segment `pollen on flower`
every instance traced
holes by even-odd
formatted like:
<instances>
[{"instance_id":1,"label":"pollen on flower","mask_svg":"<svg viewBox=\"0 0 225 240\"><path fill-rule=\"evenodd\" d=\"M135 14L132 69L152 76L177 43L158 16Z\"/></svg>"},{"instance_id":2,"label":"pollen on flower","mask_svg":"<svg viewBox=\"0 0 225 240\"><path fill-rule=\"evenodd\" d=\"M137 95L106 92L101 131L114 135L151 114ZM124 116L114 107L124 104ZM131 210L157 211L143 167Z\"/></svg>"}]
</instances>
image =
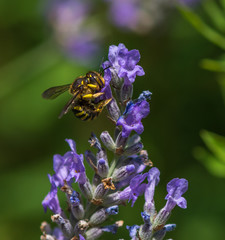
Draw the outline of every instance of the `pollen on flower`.
<instances>
[{"instance_id":1,"label":"pollen on flower","mask_svg":"<svg viewBox=\"0 0 225 240\"><path fill-rule=\"evenodd\" d=\"M95 205L97 205L97 206L102 204L103 202L103 200L101 199L92 199L91 202L92 203Z\"/></svg>"},{"instance_id":2,"label":"pollen on flower","mask_svg":"<svg viewBox=\"0 0 225 240\"><path fill-rule=\"evenodd\" d=\"M104 188L107 189L115 190L116 188L112 180L112 178L105 178L107 179L103 179L102 182L104 184Z\"/></svg>"}]
</instances>

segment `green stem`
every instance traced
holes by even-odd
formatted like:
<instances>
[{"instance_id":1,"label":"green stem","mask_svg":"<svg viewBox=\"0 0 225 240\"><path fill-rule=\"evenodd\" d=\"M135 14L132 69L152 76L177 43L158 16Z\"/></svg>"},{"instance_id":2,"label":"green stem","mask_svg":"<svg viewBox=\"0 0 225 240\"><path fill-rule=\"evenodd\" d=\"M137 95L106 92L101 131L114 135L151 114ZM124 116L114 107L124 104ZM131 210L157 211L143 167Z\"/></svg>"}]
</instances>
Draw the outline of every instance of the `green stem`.
<instances>
[{"instance_id":1,"label":"green stem","mask_svg":"<svg viewBox=\"0 0 225 240\"><path fill-rule=\"evenodd\" d=\"M116 166L118 161L118 157L116 155L109 169L108 176L108 177L112 177L111 176Z\"/></svg>"}]
</instances>

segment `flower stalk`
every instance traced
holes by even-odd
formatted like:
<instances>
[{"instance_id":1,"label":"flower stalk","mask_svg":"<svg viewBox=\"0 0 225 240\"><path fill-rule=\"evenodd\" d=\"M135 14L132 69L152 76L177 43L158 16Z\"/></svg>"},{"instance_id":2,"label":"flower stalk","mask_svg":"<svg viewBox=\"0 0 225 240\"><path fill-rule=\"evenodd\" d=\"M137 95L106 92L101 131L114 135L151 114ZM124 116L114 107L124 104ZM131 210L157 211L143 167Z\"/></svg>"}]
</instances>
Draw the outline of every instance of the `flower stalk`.
<instances>
[{"instance_id":1,"label":"flower stalk","mask_svg":"<svg viewBox=\"0 0 225 240\"><path fill-rule=\"evenodd\" d=\"M106 99L112 98L112 93L111 88L114 88L118 98L122 102L118 103L114 98L107 106L110 117L115 123L115 132L113 138L108 131L103 131L100 136L101 142L93 132L88 142L89 142L92 149L85 151L84 155L77 153L75 142L71 139L65 139L71 149L62 156L58 154L54 155L53 162L54 175L48 175L51 186L50 191L45 198L42 203L45 210L49 209L53 212L52 221L59 226L52 230L47 223L42 223L41 227L42 233L41 239L71 240L97 239L106 232L116 233L118 228L123 225L123 221L118 221L109 225L103 224L111 215L115 215L119 213L119 206L130 201L132 207L140 195L144 195L145 199L144 210L141 214L144 223L141 225L127 226L131 239L153 240L163 239L166 233L174 229L176 225L170 225L166 224L173 208L177 205L182 208L186 208L186 201L182 196L187 190L187 180L176 178L169 182L167 186L168 193L166 197L167 203L157 214L155 206L154 197L155 187L158 185L160 172L156 167L152 167L152 163L148 158L148 154L141 141L140 134L145 130L141 120L147 117L150 112L149 100L151 99L151 92L147 91L143 91L137 99L132 100L133 84L136 77L144 75L144 71L141 66L137 65L140 59L140 54L138 50L133 50L129 51L122 43L117 46L110 46L108 57L108 61L103 63L105 86L102 90ZM58 191L64 192L68 203L68 211L66 214L62 209L58 197ZM86 173L84 158L95 173L91 182ZM108 151L114 154L113 160L108 159ZM73 189L74 184L79 185L79 192ZM107 150L102 147L105 146Z\"/></svg>"}]
</instances>

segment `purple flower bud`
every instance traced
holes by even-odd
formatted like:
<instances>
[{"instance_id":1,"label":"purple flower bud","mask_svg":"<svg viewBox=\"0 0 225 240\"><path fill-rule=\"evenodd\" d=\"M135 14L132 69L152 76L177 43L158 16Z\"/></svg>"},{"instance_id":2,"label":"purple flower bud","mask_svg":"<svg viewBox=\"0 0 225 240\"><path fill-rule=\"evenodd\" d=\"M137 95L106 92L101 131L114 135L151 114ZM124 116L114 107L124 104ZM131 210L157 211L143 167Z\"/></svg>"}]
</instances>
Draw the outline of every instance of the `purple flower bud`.
<instances>
[{"instance_id":1,"label":"purple flower bud","mask_svg":"<svg viewBox=\"0 0 225 240\"><path fill-rule=\"evenodd\" d=\"M102 223L107 219L109 215L114 215L118 214L118 206L113 206L105 209L103 208L94 213L90 218L89 224L92 226L98 225Z\"/></svg>"},{"instance_id":2,"label":"purple flower bud","mask_svg":"<svg viewBox=\"0 0 225 240\"><path fill-rule=\"evenodd\" d=\"M90 217L89 224L90 226L94 226L98 225L102 223L107 219L107 215L105 209L103 208L97 211Z\"/></svg>"},{"instance_id":3,"label":"purple flower bud","mask_svg":"<svg viewBox=\"0 0 225 240\"><path fill-rule=\"evenodd\" d=\"M109 131L105 131L101 133L100 137L103 143L106 147L107 149L113 152L115 151L115 143L114 141L108 132Z\"/></svg>"},{"instance_id":4,"label":"purple flower bud","mask_svg":"<svg viewBox=\"0 0 225 240\"><path fill-rule=\"evenodd\" d=\"M129 147L140 142L141 142L141 138L138 134L134 134L128 138L127 145Z\"/></svg>"},{"instance_id":5,"label":"purple flower bud","mask_svg":"<svg viewBox=\"0 0 225 240\"><path fill-rule=\"evenodd\" d=\"M97 160L94 154L89 150L88 150L86 151L85 152L85 158L89 165L95 170L96 168Z\"/></svg>"},{"instance_id":6,"label":"purple flower bud","mask_svg":"<svg viewBox=\"0 0 225 240\"><path fill-rule=\"evenodd\" d=\"M140 101L147 100L151 100L151 97L152 93L150 91L146 90L147 91L144 91L139 95L138 100Z\"/></svg>"},{"instance_id":7,"label":"purple flower bud","mask_svg":"<svg viewBox=\"0 0 225 240\"><path fill-rule=\"evenodd\" d=\"M154 167L149 170L147 180L148 178L148 183L145 192L145 199L144 210L152 216L156 215L155 214L155 208L154 201L153 196L154 198L155 187L159 182L159 177L160 173L158 169L155 167Z\"/></svg>"},{"instance_id":8,"label":"purple flower bud","mask_svg":"<svg viewBox=\"0 0 225 240\"><path fill-rule=\"evenodd\" d=\"M131 189L129 185L128 187L127 187L122 191L119 193L119 196L120 202L124 202L129 199L131 194Z\"/></svg>"},{"instance_id":9,"label":"purple flower bud","mask_svg":"<svg viewBox=\"0 0 225 240\"><path fill-rule=\"evenodd\" d=\"M78 192L74 191L73 191L72 195L69 197L71 205L76 206L78 206L80 203L79 195Z\"/></svg>"},{"instance_id":10,"label":"purple flower bud","mask_svg":"<svg viewBox=\"0 0 225 240\"><path fill-rule=\"evenodd\" d=\"M116 122L119 118L121 114L121 112L117 104L117 103L114 98L108 103L110 104L107 104L107 109L110 116L112 120Z\"/></svg>"},{"instance_id":11,"label":"purple flower bud","mask_svg":"<svg viewBox=\"0 0 225 240\"><path fill-rule=\"evenodd\" d=\"M129 232L129 236L132 238L136 237L137 231L140 227L141 226L135 225L131 226L126 226L126 228Z\"/></svg>"},{"instance_id":12,"label":"purple flower bud","mask_svg":"<svg viewBox=\"0 0 225 240\"><path fill-rule=\"evenodd\" d=\"M123 200L121 198L122 198L119 192L115 192L115 193L110 194L106 196L103 200L103 206L111 206L116 204L120 204ZM124 200L125 200L129 199L127 198L125 199Z\"/></svg>"},{"instance_id":13,"label":"purple flower bud","mask_svg":"<svg viewBox=\"0 0 225 240\"><path fill-rule=\"evenodd\" d=\"M116 148L122 148L122 149L126 146L128 139L129 138L126 138L122 137L122 132L119 132L119 133L116 139Z\"/></svg>"},{"instance_id":14,"label":"purple flower bud","mask_svg":"<svg viewBox=\"0 0 225 240\"><path fill-rule=\"evenodd\" d=\"M74 191L73 191L72 195L69 197L70 203L71 207L70 205L71 211L72 213L75 218L79 220L83 218L85 213L83 205L80 202L80 198L78 192Z\"/></svg>"},{"instance_id":15,"label":"purple flower bud","mask_svg":"<svg viewBox=\"0 0 225 240\"><path fill-rule=\"evenodd\" d=\"M75 233L75 235L82 234L83 235L87 229L88 227L89 226L87 222L83 220L81 220L75 225L74 229Z\"/></svg>"},{"instance_id":16,"label":"purple flower bud","mask_svg":"<svg viewBox=\"0 0 225 240\"><path fill-rule=\"evenodd\" d=\"M103 230L102 229L98 227L93 227L95 228L90 228L90 229L86 231L85 236L86 234L86 240L93 240L97 239L103 234Z\"/></svg>"},{"instance_id":17,"label":"purple flower bud","mask_svg":"<svg viewBox=\"0 0 225 240\"><path fill-rule=\"evenodd\" d=\"M58 228L54 228L52 235L56 238L53 239L57 238L55 239L59 240L64 240L65 238L62 231Z\"/></svg>"},{"instance_id":18,"label":"purple flower bud","mask_svg":"<svg viewBox=\"0 0 225 240\"><path fill-rule=\"evenodd\" d=\"M141 215L144 221L144 225L141 225L139 232L139 234L140 238L144 240L148 240L151 239L152 231L152 226L150 220L150 214L149 216L146 212L142 212Z\"/></svg>"},{"instance_id":19,"label":"purple flower bud","mask_svg":"<svg viewBox=\"0 0 225 240\"><path fill-rule=\"evenodd\" d=\"M107 161L103 160L105 159L101 159L98 161L97 168L98 174L103 178L107 177L109 169L109 167Z\"/></svg>"},{"instance_id":20,"label":"purple flower bud","mask_svg":"<svg viewBox=\"0 0 225 240\"><path fill-rule=\"evenodd\" d=\"M108 215L114 215L118 214L119 210L118 206L116 205L114 206L112 206L110 207L105 210Z\"/></svg>"},{"instance_id":21,"label":"purple flower bud","mask_svg":"<svg viewBox=\"0 0 225 240\"><path fill-rule=\"evenodd\" d=\"M141 215L145 224L150 224L150 215L145 212L141 212Z\"/></svg>"},{"instance_id":22,"label":"purple flower bud","mask_svg":"<svg viewBox=\"0 0 225 240\"><path fill-rule=\"evenodd\" d=\"M90 143L91 147L94 147L99 151L102 149L100 141L98 139L94 133L92 132L90 139L87 141Z\"/></svg>"},{"instance_id":23,"label":"purple flower bud","mask_svg":"<svg viewBox=\"0 0 225 240\"><path fill-rule=\"evenodd\" d=\"M85 240L85 239L80 233L79 236L79 240Z\"/></svg>"},{"instance_id":24,"label":"purple flower bud","mask_svg":"<svg viewBox=\"0 0 225 240\"><path fill-rule=\"evenodd\" d=\"M41 223L40 229L42 233L51 234L52 230L50 224L48 224L48 223L44 221L44 222Z\"/></svg>"},{"instance_id":25,"label":"purple flower bud","mask_svg":"<svg viewBox=\"0 0 225 240\"><path fill-rule=\"evenodd\" d=\"M107 189L105 188L103 183L100 183L96 188L94 192L94 199L101 199L105 196L109 189Z\"/></svg>"},{"instance_id":26,"label":"purple flower bud","mask_svg":"<svg viewBox=\"0 0 225 240\"><path fill-rule=\"evenodd\" d=\"M122 103L124 103L132 99L133 93L133 85L131 84L127 84L129 85L124 84L121 90L121 99Z\"/></svg>"},{"instance_id":27,"label":"purple flower bud","mask_svg":"<svg viewBox=\"0 0 225 240\"><path fill-rule=\"evenodd\" d=\"M137 154L142 150L144 146L143 145L140 141L139 143L136 143L133 145L125 148L124 155L128 155L128 156L132 155Z\"/></svg>"},{"instance_id":28,"label":"purple flower bud","mask_svg":"<svg viewBox=\"0 0 225 240\"><path fill-rule=\"evenodd\" d=\"M114 225L110 225L102 227L102 230L105 232L111 232L112 234L116 234L116 233L118 229L118 225L116 224L112 224Z\"/></svg>"},{"instance_id":29,"label":"purple flower bud","mask_svg":"<svg viewBox=\"0 0 225 240\"><path fill-rule=\"evenodd\" d=\"M121 181L125 179L135 171L135 166L132 164L129 165L121 167L118 169L114 170L112 177L112 180L116 182Z\"/></svg>"},{"instance_id":30,"label":"purple flower bud","mask_svg":"<svg viewBox=\"0 0 225 240\"><path fill-rule=\"evenodd\" d=\"M71 207L71 211L74 217L79 220L83 219L84 215L85 215L85 211L83 206L82 204L78 204L80 205L74 206Z\"/></svg>"},{"instance_id":31,"label":"purple flower bud","mask_svg":"<svg viewBox=\"0 0 225 240\"><path fill-rule=\"evenodd\" d=\"M163 240L166 234L166 232L174 230L176 226L176 224L169 224L165 225L161 230L155 232L153 236L154 239L157 240Z\"/></svg>"},{"instance_id":32,"label":"purple flower bud","mask_svg":"<svg viewBox=\"0 0 225 240\"><path fill-rule=\"evenodd\" d=\"M79 184L79 187L82 192L84 195L88 200L91 200L93 196L92 187L89 181L89 180L87 181L83 184Z\"/></svg>"},{"instance_id":33,"label":"purple flower bud","mask_svg":"<svg viewBox=\"0 0 225 240\"><path fill-rule=\"evenodd\" d=\"M168 224L163 227L165 228L168 233L168 231L172 231L176 228L176 224Z\"/></svg>"},{"instance_id":34,"label":"purple flower bud","mask_svg":"<svg viewBox=\"0 0 225 240\"><path fill-rule=\"evenodd\" d=\"M94 188L98 186L101 182L102 178L97 174L95 172L92 182L92 184Z\"/></svg>"},{"instance_id":35,"label":"purple flower bud","mask_svg":"<svg viewBox=\"0 0 225 240\"><path fill-rule=\"evenodd\" d=\"M106 149L101 149L101 150L97 152L96 156L97 160L104 159L106 161L108 161L107 154L105 150Z\"/></svg>"},{"instance_id":36,"label":"purple flower bud","mask_svg":"<svg viewBox=\"0 0 225 240\"><path fill-rule=\"evenodd\" d=\"M52 221L56 223L60 226L60 228L65 236L69 238L71 238L73 235L73 228L69 220L68 219L64 219L61 215L57 214L51 217Z\"/></svg>"}]
</instances>

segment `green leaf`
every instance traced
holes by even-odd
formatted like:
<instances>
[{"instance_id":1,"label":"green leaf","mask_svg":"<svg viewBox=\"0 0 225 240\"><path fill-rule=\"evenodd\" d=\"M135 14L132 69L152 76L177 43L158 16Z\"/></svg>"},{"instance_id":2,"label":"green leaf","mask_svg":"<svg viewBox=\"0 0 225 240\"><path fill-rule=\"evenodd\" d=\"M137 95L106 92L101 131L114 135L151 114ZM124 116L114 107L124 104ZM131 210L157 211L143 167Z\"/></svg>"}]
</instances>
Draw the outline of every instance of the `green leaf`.
<instances>
[{"instance_id":1,"label":"green leaf","mask_svg":"<svg viewBox=\"0 0 225 240\"><path fill-rule=\"evenodd\" d=\"M225 105L225 75L223 74L220 76L219 77L218 82L220 86L221 89L224 102Z\"/></svg>"},{"instance_id":2,"label":"green leaf","mask_svg":"<svg viewBox=\"0 0 225 240\"><path fill-rule=\"evenodd\" d=\"M202 131L201 131L200 135L203 140L207 146L214 154L219 160L225 164L225 137L219 135L205 130L204 130Z\"/></svg>"},{"instance_id":3,"label":"green leaf","mask_svg":"<svg viewBox=\"0 0 225 240\"><path fill-rule=\"evenodd\" d=\"M216 31L203 22L203 20L196 14L186 7L178 7L179 10L184 17L194 26L196 30L200 33L207 39L211 42L215 44L225 50L225 38Z\"/></svg>"},{"instance_id":4,"label":"green leaf","mask_svg":"<svg viewBox=\"0 0 225 240\"><path fill-rule=\"evenodd\" d=\"M224 9L225 11L225 0L220 0L220 3Z\"/></svg>"},{"instance_id":5,"label":"green leaf","mask_svg":"<svg viewBox=\"0 0 225 240\"><path fill-rule=\"evenodd\" d=\"M209 59L204 59L200 62L200 66L204 69L211 71L220 72L225 72L225 61L221 61Z\"/></svg>"},{"instance_id":6,"label":"green leaf","mask_svg":"<svg viewBox=\"0 0 225 240\"><path fill-rule=\"evenodd\" d=\"M225 12L221 10L217 4L213 1L209 0L204 2L203 6L206 12L211 19L214 24L218 29L219 30L223 32L225 31Z\"/></svg>"},{"instance_id":7,"label":"green leaf","mask_svg":"<svg viewBox=\"0 0 225 240\"><path fill-rule=\"evenodd\" d=\"M194 150L194 154L195 158L201 162L206 168L210 173L218 177L225 177L225 164L224 164L218 160L215 156L211 154L203 148L199 147L196 147Z\"/></svg>"}]
</instances>

